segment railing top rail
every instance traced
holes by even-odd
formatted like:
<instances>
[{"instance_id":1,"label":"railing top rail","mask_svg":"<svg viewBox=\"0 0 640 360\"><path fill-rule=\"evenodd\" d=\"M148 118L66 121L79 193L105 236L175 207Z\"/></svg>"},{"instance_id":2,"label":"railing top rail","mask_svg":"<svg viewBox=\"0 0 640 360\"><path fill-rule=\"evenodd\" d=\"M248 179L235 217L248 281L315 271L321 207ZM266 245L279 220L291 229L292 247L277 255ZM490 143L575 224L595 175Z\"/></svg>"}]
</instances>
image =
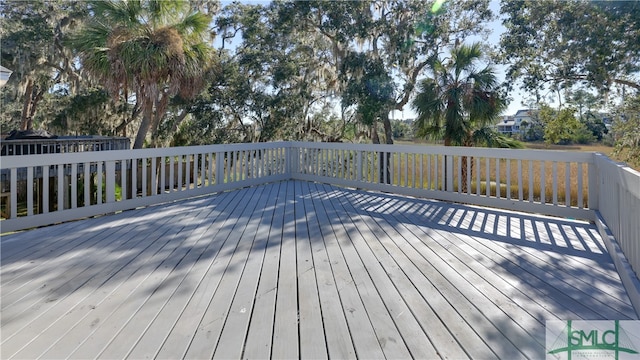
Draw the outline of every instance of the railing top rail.
<instances>
[{"instance_id":1,"label":"railing top rail","mask_svg":"<svg viewBox=\"0 0 640 360\"><path fill-rule=\"evenodd\" d=\"M71 143L79 143L110 142L130 142L129 138L123 137L109 137L96 136L92 137L63 137L53 138L31 139L14 139L10 140L4 139L0 139L0 144L10 144L14 145L25 144L42 144Z\"/></svg>"},{"instance_id":2,"label":"railing top rail","mask_svg":"<svg viewBox=\"0 0 640 360\"><path fill-rule=\"evenodd\" d=\"M623 163L619 163L612 160L605 155L600 153L595 153L594 157L601 172L606 172L609 176L613 176L619 183L623 184L626 189L635 190L629 193L640 199L640 172L635 170Z\"/></svg>"},{"instance_id":3,"label":"railing top rail","mask_svg":"<svg viewBox=\"0 0 640 360\"><path fill-rule=\"evenodd\" d=\"M272 142L270 143L258 143L224 144L179 147L165 148L134 149L93 152L77 152L61 154L41 154L14 156L3 156L0 164L0 168L3 169L22 167L26 164L30 166L36 166L53 165L99 161L116 161L126 159L139 159L153 157L172 156L229 151L246 150L273 149L291 146L286 142Z\"/></svg>"},{"instance_id":4,"label":"railing top rail","mask_svg":"<svg viewBox=\"0 0 640 360\"><path fill-rule=\"evenodd\" d=\"M418 145L361 144L343 143L296 142L293 142L291 146L299 148L333 149L342 150L403 152L410 153L464 156L493 157L517 160L534 160L555 161L572 162L593 163L593 152L573 152L558 150L503 149L499 148L466 147L446 146Z\"/></svg>"},{"instance_id":5,"label":"railing top rail","mask_svg":"<svg viewBox=\"0 0 640 360\"><path fill-rule=\"evenodd\" d=\"M101 152L89 152L65 153L62 157L58 154L47 154L12 156L3 156L0 169L20 167L27 163L33 166L56 165L77 162L104 161L115 161L125 159L137 159L160 156L175 156L199 153L246 150L271 149L286 147L345 150L402 152L420 154L453 155L460 156L469 155L481 157L491 157L518 160L536 160L593 163L593 153L587 152L573 152L549 150L536 150L454 147L418 145L405 145L334 143L306 142L271 142L267 143L247 143L192 146L167 148L114 150Z\"/></svg>"}]
</instances>

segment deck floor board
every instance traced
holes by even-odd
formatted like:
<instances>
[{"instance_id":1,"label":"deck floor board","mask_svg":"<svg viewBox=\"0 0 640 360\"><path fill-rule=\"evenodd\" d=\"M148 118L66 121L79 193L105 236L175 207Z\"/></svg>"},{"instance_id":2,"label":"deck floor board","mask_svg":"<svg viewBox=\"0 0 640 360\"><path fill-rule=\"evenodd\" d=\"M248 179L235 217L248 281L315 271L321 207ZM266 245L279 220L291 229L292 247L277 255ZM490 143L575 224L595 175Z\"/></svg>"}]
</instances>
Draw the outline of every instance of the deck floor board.
<instances>
[{"instance_id":1,"label":"deck floor board","mask_svg":"<svg viewBox=\"0 0 640 360\"><path fill-rule=\"evenodd\" d=\"M297 358L543 358L545 320L584 319L637 319L636 315L604 244L590 223L341 188L329 185L292 180L274 183L6 235L0 239L1 279L0 358Z\"/></svg>"}]
</instances>

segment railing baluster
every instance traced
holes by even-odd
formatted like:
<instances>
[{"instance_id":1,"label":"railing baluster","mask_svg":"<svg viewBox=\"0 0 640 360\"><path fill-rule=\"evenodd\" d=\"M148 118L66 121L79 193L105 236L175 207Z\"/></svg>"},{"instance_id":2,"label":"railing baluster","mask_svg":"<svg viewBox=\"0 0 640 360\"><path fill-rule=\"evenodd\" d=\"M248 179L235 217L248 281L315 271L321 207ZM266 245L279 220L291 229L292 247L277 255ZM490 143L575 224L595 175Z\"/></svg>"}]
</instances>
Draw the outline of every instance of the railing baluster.
<instances>
[{"instance_id":1,"label":"railing baluster","mask_svg":"<svg viewBox=\"0 0 640 360\"><path fill-rule=\"evenodd\" d=\"M530 160L528 161L529 165L529 169L528 173L529 177L529 201L530 203L534 202L534 190L535 186L534 179L533 166L533 162L534 161Z\"/></svg>"},{"instance_id":2,"label":"railing baluster","mask_svg":"<svg viewBox=\"0 0 640 360\"><path fill-rule=\"evenodd\" d=\"M8 210L9 214L8 214L10 219L13 219L17 217L17 175L18 169L16 168L9 169L10 173L9 198Z\"/></svg>"},{"instance_id":3,"label":"railing baluster","mask_svg":"<svg viewBox=\"0 0 640 360\"><path fill-rule=\"evenodd\" d=\"M115 161L105 161L105 190L106 202L111 203L115 202L115 184L116 176L115 171L116 167Z\"/></svg>"},{"instance_id":4,"label":"railing baluster","mask_svg":"<svg viewBox=\"0 0 640 360\"><path fill-rule=\"evenodd\" d=\"M500 171L500 158L495 158L496 165L496 169L495 173L496 173L495 177L496 189L496 196L499 200L501 197L501 190Z\"/></svg>"},{"instance_id":5,"label":"railing baluster","mask_svg":"<svg viewBox=\"0 0 640 360\"><path fill-rule=\"evenodd\" d=\"M103 202L102 196L103 194L103 175L104 177L103 161L99 161L97 164L97 178L98 182L97 189L97 204L102 204Z\"/></svg>"},{"instance_id":6,"label":"railing baluster","mask_svg":"<svg viewBox=\"0 0 640 360\"><path fill-rule=\"evenodd\" d=\"M86 207L90 206L91 202L90 198L91 192L90 188L91 182L91 172L90 174L91 167L91 163L89 162L85 162L83 166L84 166L83 176L83 180L84 202L84 207Z\"/></svg>"},{"instance_id":7,"label":"railing baluster","mask_svg":"<svg viewBox=\"0 0 640 360\"><path fill-rule=\"evenodd\" d=\"M148 169L147 164L149 159L145 157L141 159L142 186L141 187L142 193L142 197L146 197L147 195L148 183Z\"/></svg>"},{"instance_id":8,"label":"railing baluster","mask_svg":"<svg viewBox=\"0 0 640 360\"><path fill-rule=\"evenodd\" d=\"M457 164L456 169L457 167L457 180L456 184L457 186L457 190L456 192L460 193L463 191L462 186L462 157L458 157L457 161L455 163Z\"/></svg>"},{"instance_id":9,"label":"railing baluster","mask_svg":"<svg viewBox=\"0 0 640 360\"><path fill-rule=\"evenodd\" d=\"M511 200L512 196L511 195L511 159L507 159L506 162L506 184L507 188L506 195L507 200Z\"/></svg>"},{"instance_id":10,"label":"railing baluster","mask_svg":"<svg viewBox=\"0 0 640 360\"><path fill-rule=\"evenodd\" d=\"M150 192L150 196L153 196L157 194L157 183L158 185L157 176L157 159L156 157L152 157L150 158L151 164L151 171Z\"/></svg>"},{"instance_id":11,"label":"railing baluster","mask_svg":"<svg viewBox=\"0 0 640 360\"><path fill-rule=\"evenodd\" d=\"M419 188L422 189L424 188L424 164L423 166L424 160L424 154L419 154L419 161L420 171L419 176L420 184Z\"/></svg>"},{"instance_id":12,"label":"railing baluster","mask_svg":"<svg viewBox=\"0 0 640 360\"><path fill-rule=\"evenodd\" d=\"M34 184L33 167L28 165L27 170L27 178L26 182L27 192L27 216L33 216L34 214L34 205L33 207L34 201L34 191L33 193Z\"/></svg>"},{"instance_id":13,"label":"railing baluster","mask_svg":"<svg viewBox=\"0 0 640 360\"><path fill-rule=\"evenodd\" d=\"M570 180L571 172L571 163L567 161L565 164L565 203L566 207L571 207L571 184Z\"/></svg>"},{"instance_id":14,"label":"railing baluster","mask_svg":"<svg viewBox=\"0 0 640 360\"><path fill-rule=\"evenodd\" d=\"M540 189L540 199L541 197L540 203L545 204L546 202L546 178L545 174L546 170L546 165L545 161L541 161L540 164L540 176L541 180Z\"/></svg>"},{"instance_id":15,"label":"railing baluster","mask_svg":"<svg viewBox=\"0 0 640 360\"><path fill-rule=\"evenodd\" d=\"M170 155L169 160L169 192L171 193L175 191L175 187L176 185L174 179L175 181L175 157Z\"/></svg>"},{"instance_id":16,"label":"railing baluster","mask_svg":"<svg viewBox=\"0 0 640 360\"><path fill-rule=\"evenodd\" d=\"M485 157L485 192L487 197L490 197L491 193L491 183L490 162L490 157Z\"/></svg>"},{"instance_id":17,"label":"railing baluster","mask_svg":"<svg viewBox=\"0 0 640 360\"><path fill-rule=\"evenodd\" d=\"M70 185L71 191L70 202L70 206L72 209L77 208L78 186L78 174L77 170L78 164L71 164Z\"/></svg>"},{"instance_id":18,"label":"railing baluster","mask_svg":"<svg viewBox=\"0 0 640 360\"><path fill-rule=\"evenodd\" d=\"M214 160L215 160L213 152L209 152L208 151L207 156L209 160L208 167L208 185L212 187L215 183L214 182L214 170L215 164Z\"/></svg>"},{"instance_id":19,"label":"railing baluster","mask_svg":"<svg viewBox=\"0 0 640 360\"><path fill-rule=\"evenodd\" d=\"M125 200L128 199L127 192L128 188L127 183L127 169L128 165L130 162L130 160L121 160L121 200Z\"/></svg>"},{"instance_id":20,"label":"railing baluster","mask_svg":"<svg viewBox=\"0 0 640 360\"><path fill-rule=\"evenodd\" d=\"M438 160L440 155L436 154L433 159L434 163L434 190L439 190L439 171Z\"/></svg>"},{"instance_id":21,"label":"railing baluster","mask_svg":"<svg viewBox=\"0 0 640 360\"><path fill-rule=\"evenodd\" d=\"M185 157L185 165L184 176L185 174L184 190L189 190L191 187L191 175L192 163L191 154L186 154Z\"/></svg>"},{"instance_id":22,"label":"railing baluster","mask_svg":"<svg viewBox=\"0 0 640 360\"><path fill-rule=\"evenodd\" d=\"M137 179L138 181L137 167L138 169L138 160L137 158L133 158L132 160L131 158L131 187L132 199L133 199L137 198L138 184Z\"/></svg>"},{"instance_id":23,"label":"railing baluster","mask_svg":"<svg viewBox=\"0 0 640 360\"><path fill-rule=\"evenodd\" d=\"M183 155L178 155L176 161L177 172L176 185L176 191L179 192L183 190L183 179Z\"/></svg>"},{"instance_id":24,"label":"railing baluster","mask_svg":"<svg viewBox=\"0 0 640 360\"><path fill-rule=\"evenodd\" d=\"M467 157L466 167L467 169L467 195L470 195L471 193L472 177L472 162L474 159L475 158L468 156L470 157Z\"/></svg>"},{"instance_id":25,"label":"railing baluster","mask_svg":"<svg viewBox=\"0 0 640 360\"><path fill-rule=\"evenodd\" d=\"M403 154L397 151L397 155L398 161L402 163L401 165L403 170L402 173L402 177L404 178L402 183L404 187L410 187L409 172L408 173L409 160L408 153Z\"/></svg>"},{"instance_id":26,"label":"railing baluster","mask_svg":"<svg viewBox=\"0 0 640 360\"><path fill-rule=\"evenodd\" d=\"M158 190L160 194L165 194L166 184L167 168L166 157L161 155L159 163L161 167L160 168L160 185Z\"/></svg>"},{"instance_id":27,"label":"railing baluster","mask_svg":"<svg viewBox=\"0 0 640 360\"><path fill-rule=\"evenodd\" d=\"M523 201L523 181L522 164L522 160L518 159L517 161L518 181L518 199L519 201Z\"/></svg>"},{"instance_id":28,"label":"railing baluster","mask_svg":"<svg viewBox=\"0 0 640 360\"><path fill-rule=\"evenodd\" d=\"M64 164L59 164L57 170L57 211L65 210L64 209L65 188L64 185L65 181L64 170ZM11 208L16 209L15 206Z\"/></svg>"},{"instance_id":29,"label":"railing baluster","mask_svg":"<svg viewBox=\"0 0 640 360\"><path fill-rule=\"evenodd\" d=\"M193 189L197 188L198 174L198 157L197 153L193 153L188 155L190 159L193 158L189 162L189 169L188 173L189 175L190 181L187 188L189 189Z\"/></svg>"},{"instance_id":30,"label":"railing baluster","mask_svg":"<svg viewBox=\"0 0 640 360\"><path fill-rule=\"evenodd\" d=\"M41 213L46 214L50 212L49 205L50 197L51 195L49 191L50 167L49 165L43 165L42 168L43 179L42 180L42 192L41 196L42 208ZM85 190L85 199L88 194ZM88 206L88 203L85 202L85 206Z\"/></svg>"},{"instance_id":31,"label":"railing baluster","mask_svg":"<svg viewBox=\"0 0 640 360\"><path fill-rule=\"evenodd\" d=\"M558 205L558 171L557 162L553 161L552 169L553 183L553 205L556 206Z\"/></svg>"},{"instance_id":32,"label":"railing baluster","mask_svg":"<svg viewBox=\"0 0 640 360\"><path fill-rule=\"evenodd\" d=\"M577 163L577 206L580 210L584 208L583 199L583 164L581 163Z\"/></svg>"},{"instance_id":33,"label":"railing baluster","mask_svg":"<svg viewBox=\"0 0 640 360\"><path fill-rule=\"evenodd\" d=\"M476 157L476 195L479 197L482 192L481 186L482 184L482 169L480 166L480 156Z\"/></svg>"}]
</instances>

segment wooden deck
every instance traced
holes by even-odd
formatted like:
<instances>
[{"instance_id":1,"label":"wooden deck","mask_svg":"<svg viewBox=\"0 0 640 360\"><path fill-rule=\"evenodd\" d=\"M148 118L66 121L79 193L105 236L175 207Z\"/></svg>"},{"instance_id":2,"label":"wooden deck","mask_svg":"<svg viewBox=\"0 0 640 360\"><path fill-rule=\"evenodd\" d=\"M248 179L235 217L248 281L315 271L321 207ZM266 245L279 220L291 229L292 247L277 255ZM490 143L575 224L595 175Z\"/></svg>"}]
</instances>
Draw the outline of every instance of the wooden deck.
<instances>
[{"instance_id":1,"label":"wooden deck","mask_svg":"<svg viewBox=\"0 0 640 360\"><path fill-rule=\"evenodd\" d=\"M543 358L546 320L569 319L633 319L637 318L612 262L595 228L588 223L353 190L300 181L284 181L205 197L22 232L1 238L1 358L203 358L456 358Z\"/></svg>"}]
</instances>

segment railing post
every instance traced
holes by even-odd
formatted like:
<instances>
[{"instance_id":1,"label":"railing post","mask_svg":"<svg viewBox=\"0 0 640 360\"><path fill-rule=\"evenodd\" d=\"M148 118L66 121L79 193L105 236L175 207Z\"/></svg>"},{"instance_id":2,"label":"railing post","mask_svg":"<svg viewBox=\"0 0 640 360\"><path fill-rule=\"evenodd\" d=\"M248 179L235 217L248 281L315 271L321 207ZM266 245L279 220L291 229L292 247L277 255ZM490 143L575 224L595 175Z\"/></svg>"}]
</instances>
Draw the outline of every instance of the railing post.
<instances>
[{"instance_id":1,"label":"railing post","mask_svg":"<svg viewBox=\"0 0 640 360\"><path fill-rule=\"evenodd\" d=\"M363 151L357 151L357 160L356 171L357 181L360 182L362 181L363 174L362 161L362 155Z\"/></svg>"},{"instance_id":2,"label":"railing post","mask_svg":"<svg viewBox=\"0 0 640 360\"><path fill-rule=\"evenodd\" d=\"M284 145L285 157L285 174L288 179L291 179L294 169L293 169L295 162L293 159L294 153L292 146L292 143L288 142L287 141Z\"/></svg>"},{"instance_id":3,"label":"railing post","mask_svg":"<svg viewBox=\"0 0 640 360\"><path fill-rule=\"evenodd\" d=\"M599 209L600 180L599 175L599 156L602 156L598 153L594 153L592 162L588 164L588 205L589 209L594 211Z\"/></svg>"}]
</instances>

